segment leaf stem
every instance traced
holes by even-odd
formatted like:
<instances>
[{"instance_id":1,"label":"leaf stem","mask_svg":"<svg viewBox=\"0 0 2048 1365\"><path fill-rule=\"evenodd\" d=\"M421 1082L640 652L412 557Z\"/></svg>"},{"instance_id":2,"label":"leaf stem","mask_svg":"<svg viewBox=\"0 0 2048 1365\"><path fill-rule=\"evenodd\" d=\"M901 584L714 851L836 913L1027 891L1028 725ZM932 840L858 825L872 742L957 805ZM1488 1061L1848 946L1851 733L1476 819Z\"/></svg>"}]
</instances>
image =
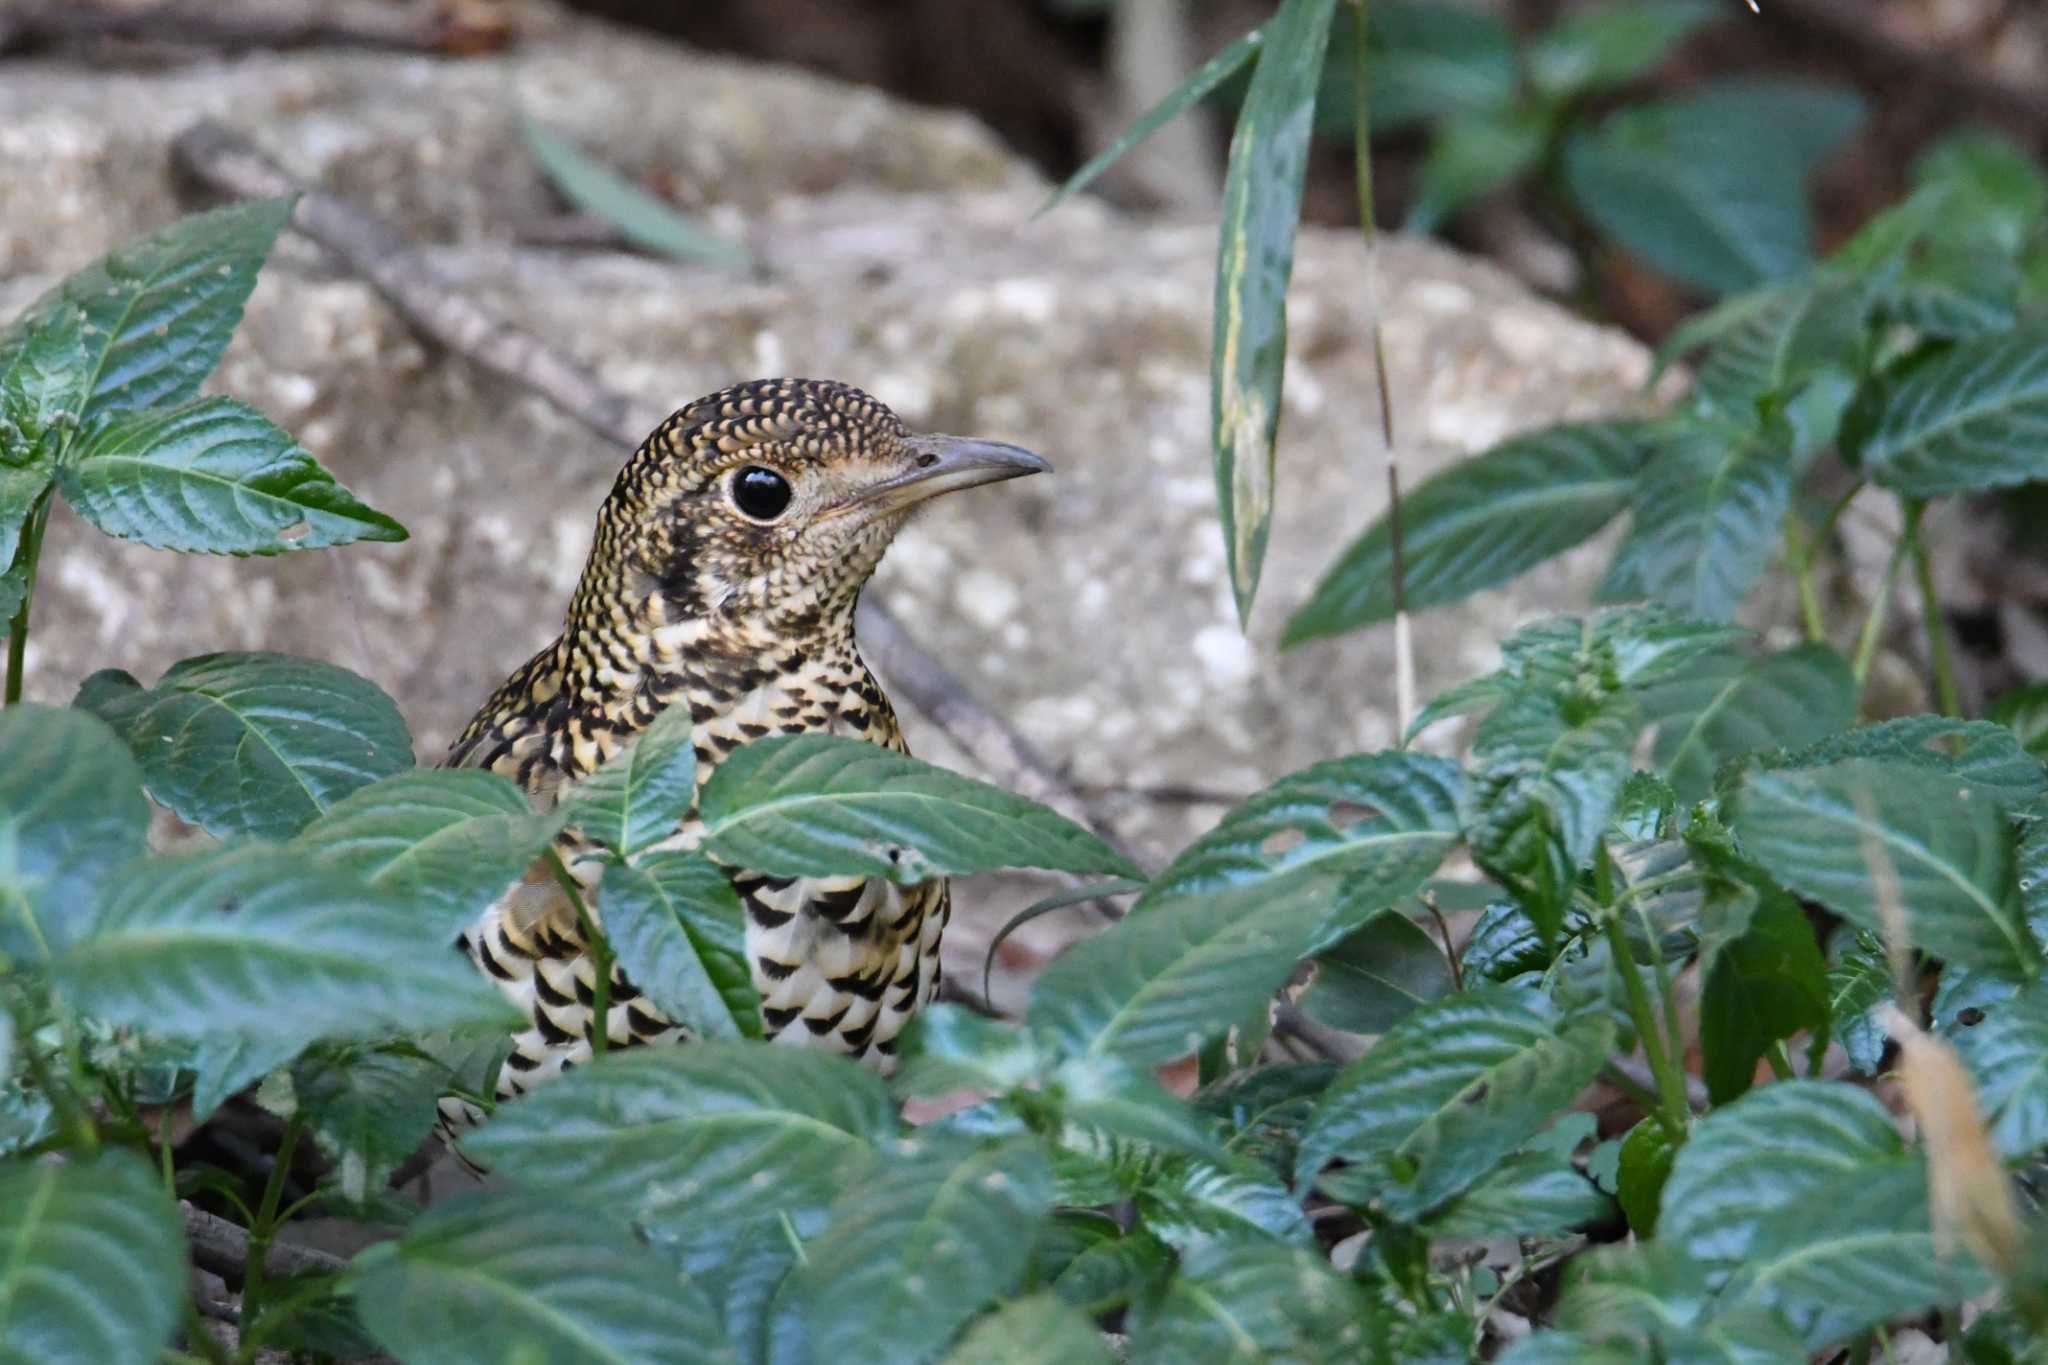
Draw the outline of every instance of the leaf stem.
<instances>
[{"instance_id":1,"label":"leaf stem","mask_svg":"<svg viewBox=\"0 0 2048 1365\"><path fill-rule=\"evenodd\" d=\"M1603 916L1614 967L1622 977L1632 1021L1658 1087L1660 1101L1650 1112L1674 1143L1683 1142L1689 1108L1682 1080L1677 1074L1666 1051L1660 1025L1634 964L1620 915L1611 911Z\"/></svg>"},{"instance_id":2,"label":"leaf stem","mask_svg":"<svg viewBox=\"0 0 2048 1365\"><path fill-rule=\"evenodd\" d=\"M22 599L9 626L7 668L3 705L12 706L20 701L23 683L26 641L43 535L50 506L50 490L46 489L39 496L26 521L14 563L26 566Z\"/></svg>"},{"instance_id":3,"label":"leaf stem","mask_svg":"<svg viewBox=\"0 0 2048 1365\"><path fill-rule=\"evenodd\" d=\"M1826 643L1825 625L1812 574L1814 543L1805 539L1797 515L1788 510L1783 521L1783 533L1787 548L1787 559L1795 577L1805 636L1809 643Z\"/></svg>"},{"instance_id":4,"label":"leaf stem","mask_svg":"<svg viewBox=\"0 0 2048 1365\"><path fill-rule=\"evenodd\" d=\"M595 1057L603 1057L608 1051L608 1023L613 956L608 943L586 901L581 886L562 859L558 850L550 846L545 857L558 883L573 907L592 962L595 979L593 985L592 1026L586 1030Z\"/></svg>"},{"instance_id":5,"label":"leaf stem","mask_svg":"<svg viewBox=\"0 0 2048 1365\"><path fill-rule=\"evenodd\" d=\"M1907 524L1894 548L1860 633L1852 667L1852 674L1860 696L1874 658L1898 575L1910 553L1916 530L1917 514L1909 505L1907 511Z\"/></svg>"},{"instance_id":6,"label":"leaf stem","mask_svg":"<svg viewBox=\"0 0 2048 1365\"><path fill-rule=\"evenodd\" d=\"M1454 991L1461 992L1465 989L1462 974L1461 953L1446 919L1438 905L1434 891L1424 889L1418 898L1432 917L1441 938L1450 969Z\"/></svg>"},{"instance_id":7,"label":"leaf stem","mask_svg":"<svg viewBox=\"0 0 2048 1365\"><path fill-rule=\"evenodd\" d=\"M1908 530L1916 581L1921 598L1923 624L1927 636L1934 673L1936 694L1941 711L1948 716L1962 717L1963 709L1949 643L1949 630L1934 583L1930 551L1925 536L1920 533L1924 503L1915 498L1908 503Z\"/></svg>"},{"instance_id":8,"label":"leaf stem","mask_svg":"<svg viewBox=\"0 0 2048 1365\"><path fill-rule=\"evenodd\" d=\"M245 1262L243 1296L243 1324L246 1332L257 1320L264 1283L267 1255L279 1225L278 1210L302 1128L297 1119L291 1119L287 1123L249 1235L247 1257Z\"/></svg>"}]
</instances>

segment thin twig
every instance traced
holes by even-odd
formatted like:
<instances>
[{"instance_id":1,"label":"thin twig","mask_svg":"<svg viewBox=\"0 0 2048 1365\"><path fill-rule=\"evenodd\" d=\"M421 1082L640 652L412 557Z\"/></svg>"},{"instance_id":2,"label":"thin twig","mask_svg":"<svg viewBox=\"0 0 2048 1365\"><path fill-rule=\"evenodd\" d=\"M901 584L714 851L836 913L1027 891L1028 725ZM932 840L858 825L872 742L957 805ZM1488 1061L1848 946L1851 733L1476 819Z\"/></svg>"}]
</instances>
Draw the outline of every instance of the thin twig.
<instances>
[{"instance_id":1,"label":"thin twig","mask_svg":"<svg viewBox=\"0 0 2048 1365\"><path fill-rule=\"evenodd\" d=\"M67 43L117 41L185 45L216 50L283 49L316 46L341 46L416 52L479 52L503 46L512 34L509 26L487 9L466 9L459 14L439 0L394 4L384 0L175 0L145 5L82 3L78 0L14 0L0 23L0 46L11 50Z\"/></svg>"},{"instance_id":2,"label":"thin twig","mask_svg":"<svg viewBox=\"0 0 2048 1365\"><path fill-rule=\"evenodd\" d=\"M437 275L395 226L336 195L302 186L244 136L209 119L179 134L171 144L174 167L215 194L246 198L301 193L291 224L372 286L415 329L490 372L536 395L608 441L628 447L637 445L654 422L629 395L611 388L540 338L488 310ZM1112 845L1120 843L1068 781L1011 725L972 695L960 679L918 643L884 605L864 600L860 621L863 650L901 695L1000 784L1089 824Z\"/></svg>"},{"instance_id":3,"label":"thin twig","mask_svg":"<svg viewBox=\"0 0 2048 1365\"><path fill-rule=\"evenodd\" d=\"M241 1285L247 1263L249 1244L248 1231L227 1220L199 1209L187 1202L182 1205L186 1232L194 1265L217 1276L232 1289ZM266 1274L278 1278L307 1273L337 1274L346 1268L346 1261L325 1252L292 1244L272 1242L265 1259Z\"/></svg>"}]
</instances>

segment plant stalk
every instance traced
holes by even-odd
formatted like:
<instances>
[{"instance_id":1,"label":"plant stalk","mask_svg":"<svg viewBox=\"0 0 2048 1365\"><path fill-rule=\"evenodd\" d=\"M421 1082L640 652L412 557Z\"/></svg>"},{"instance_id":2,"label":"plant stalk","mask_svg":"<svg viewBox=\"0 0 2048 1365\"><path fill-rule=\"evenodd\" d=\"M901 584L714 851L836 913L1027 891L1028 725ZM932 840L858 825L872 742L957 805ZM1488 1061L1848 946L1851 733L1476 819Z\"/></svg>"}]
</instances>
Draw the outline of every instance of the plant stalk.
<instances>
[{"instance_id":1,"label":"plant stalk","mask_svg":"<svg viewBox=\"0 0 2048 1365\"><path fill-rule=\"evenodd\" d=\"M242 1306L244 1331L249 1330L256 1323L263 1290L267 1256L279 1224L278 1210L303 1126L294 1118L287 1123L249 1235L247 1259L245 1263Z\"/></svg>"},{"instance_id":2,"label":"plant stalk","mask_svg":"<svg viewBox=\"0 0 2048 1365\"><path fill-rule=\"evenodd\" d=\"M1907 510L1907 524L1893 551L1860 633L1852 667L1852 672L1859 696L1866 682L1883 629L1891 597L1900 571L1910 554L1917 528L1918 514L1909 506Z\"/></svg>"},{"instance_id":3,"label":"plant stalk","mask_svg":"<svg viewBox=\"0 0 2048 1365\"><path fill-rule=\"evenodd\" d=\"M595 979L593 985L593 1027L587 1034L592 1046L593 1058L604 1056L608 1050L608 1020L610 1004L610 981L614 959L607 940L590 911L579 883L563 861L558 851L551 847L545 855L551 870L576 912L580 928L590 953Z\"/></svg>"},{"instance_id":4,"label":"plant stalk","mask_svg":"<svg viewBox=\"0 0 2048 1365\"><path fill-rule=\"evenodd\" d=\"M1805 636L1809 643L1820 644L1826 641L1825 625L1812 573L1814 549L1818 541L1807 541L1796 514L1788 510L1783 521L1783 532L1787 547L1787 559L1795 577Z\"/></svg>"},{"instance_id":5,"label":"plant stalk","mask_svg":"<svg viewBox=\"0 0 2048 1365\"><path fill-rule=\"evenodd\" d=\"M1684 1141L1689 1106L1684 1085L1665 1046L1660 1021L1649 1000L1633 961L1620 916L1610 910L1605 916L1605 929L1615 968L1622 976L1630 1013L1659 1092L1660 1102L1652 1114L1675 1144Z\"/></svg>"},{"instance_id":6,"label":"plant stalk","mask_svg":"<svg viewBox=\"0 0 2048 1365\"><path fill-rule=\"evenodd\" d=\"M1920 533L1924 503L1916 499L1908 503L1908 531L1917 586L1921 595L1923 624L1928 640L1938 703L1943 714L1960 718L1964 714L1949 642L1949 630L1935 587L1930 552L1924 536Z\"/></svg>"},{"instance_id":7,"label":"plant stalk","mask_svg":"<svg viewBox=\"0 0 2048 1365\"><path fill-rule=\"evenodd\" d=\"M38 498L27 519L14 563L27 566L22 599L9 627L7 666L3 705L12 706L20 701L23 684L26 641L44 530L49 510L50 490L46 489Z\"/></svg>"}]
</instances>

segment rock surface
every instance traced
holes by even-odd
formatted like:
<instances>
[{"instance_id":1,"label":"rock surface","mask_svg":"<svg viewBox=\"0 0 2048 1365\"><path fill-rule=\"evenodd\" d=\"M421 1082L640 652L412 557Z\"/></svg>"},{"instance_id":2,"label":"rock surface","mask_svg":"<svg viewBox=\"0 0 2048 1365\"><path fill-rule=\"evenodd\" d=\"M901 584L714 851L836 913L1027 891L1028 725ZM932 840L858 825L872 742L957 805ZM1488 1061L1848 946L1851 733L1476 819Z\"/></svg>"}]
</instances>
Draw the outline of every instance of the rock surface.
<instances>
[{"instance_id":1,"label":"rock surface","mask_svg":"<svg viewBox=\"0 0 2048 1365\"><path fill-rule=\"evenodd\" d=\"M1170 788L1240 794L1320 757L1387 744L1394 734L1390 629L1277 653L1278 628L1338 549L1383 507L1385 455L1371 377L1369 272L1355 236L1310 230L1299 246L1272 551L1250 639L1235 626L1213 503L1206 430L1214 224L1132 220L1085 200L1034 220L1046 186L972 121L786 71L738 66L570 22L503 56L455 61L328 52L203 62L138 75L11 61L0 97L0 317L11 316L58 276L185 210L168 173L167 139L203 115L252 134L297 174L361 198L431 244L444 271L644 401L649 418L735 379L779 373L839 377L871 389L915 426L1000 437L1047 453L1057 474L949 501L906 530L876 588L975 691L1108 802L1140 845L1163 854L1218 812ZM460 360L425 348L371 292L289 239L265 272L215 388L252 400L289 428L352 489L410 526L412 540L262 562L189 558L104 541L66 513L53 520L29 653L31 694L63 701L90 670L117 665L148 679L189 653L260 646L319 656L365 673L397 697L430 761L498 679L554 633L620 452ZM1468 452L1526 427L1634 406L1649 360L1640 346L1536 298L1498 271L1418 240L1384 245L1381 298L1403 477L1410 486ZM521 246L532 226L562 211L519 143L517 105L751 242L768 268L753 279L626 254ZM1416 621L1422 696L1493 664L1496 638L1519 619L1583 604L1599 555L1582 551L1512 586ZM964 892L962 928L948 943L954 970L977 977L981 943L1031 889L1019 880ZM1041 919L1011 964L1026 967L1069 930ZM946 746L911 714L912 744L946 762Z\"/></svg>"}]
</instances>

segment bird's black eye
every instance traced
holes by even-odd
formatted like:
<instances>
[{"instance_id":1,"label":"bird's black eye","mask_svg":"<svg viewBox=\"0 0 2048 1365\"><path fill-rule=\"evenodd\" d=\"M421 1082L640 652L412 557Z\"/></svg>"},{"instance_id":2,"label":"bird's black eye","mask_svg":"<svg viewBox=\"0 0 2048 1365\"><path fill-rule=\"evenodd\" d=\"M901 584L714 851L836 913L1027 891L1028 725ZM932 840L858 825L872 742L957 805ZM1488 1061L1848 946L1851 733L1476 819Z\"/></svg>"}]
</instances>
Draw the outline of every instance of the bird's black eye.
<instances>
[{"instance_id":1,"label":"bird's black eye","mask_svg":"<svg viewBox=\"0 0 2048 1365\"><path fill-rule=\"evenodd\" d=\"M769 469L757 465L740 468L734 477L732 487L734 501L740 511L751 518L762 521L773 521L785 511L793 496L789 483L780 475Z\"/></svg>"}]
</instances>

